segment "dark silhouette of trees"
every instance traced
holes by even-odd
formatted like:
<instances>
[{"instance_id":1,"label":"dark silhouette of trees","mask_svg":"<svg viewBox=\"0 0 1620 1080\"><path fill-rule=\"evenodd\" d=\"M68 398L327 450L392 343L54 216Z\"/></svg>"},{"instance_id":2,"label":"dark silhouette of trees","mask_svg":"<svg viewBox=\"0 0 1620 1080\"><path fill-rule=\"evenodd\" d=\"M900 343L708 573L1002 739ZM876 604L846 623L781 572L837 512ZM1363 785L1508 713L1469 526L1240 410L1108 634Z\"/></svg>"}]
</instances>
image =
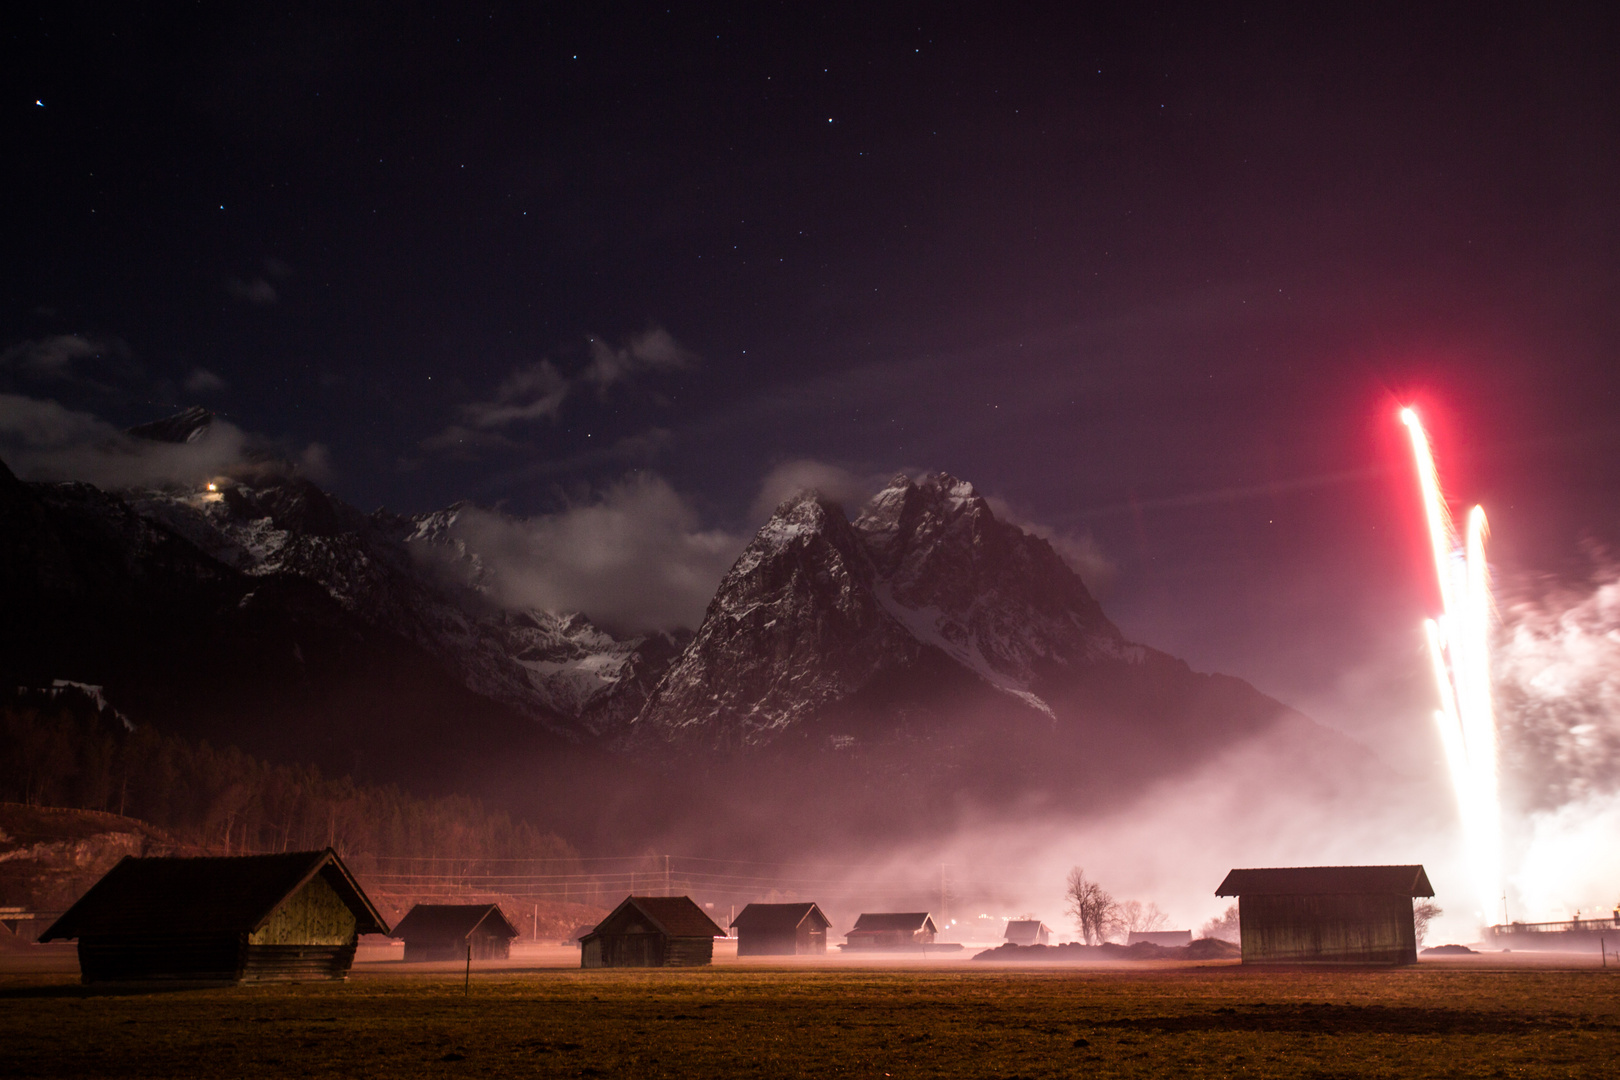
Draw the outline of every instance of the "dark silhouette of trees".
<instances>
[{"instance_id":1,"label":"dark silhouette of trees","mask_svg":"<svg viewBox=\"0 0 1620 1080\"><path fill-rule=\"evenodd\" d=\"M1240 931L1239 908L1237 904L1231 904L1222 915L1206 922L1200 930L1199 937L1217 939L1240 944L1241 936Z\"/></svg>"},{"instance_id":2,"label":"dark silhouette of trees","mask_svg":"<svg viewBox=\"0 0 1620 1080\"><path fill-rule=\"evenodd\" d=\"M1082 867L1075 866L1068 873L1066 892L1066 912L1074 919L1084 941L1087 945L1100 945L1118 931L1120 907L1111 895L1096 882L1086 877Z\"/></svg>"},{"instance_id":3,"label":"dark silhouette of trees","mask_svg":"<svg viewBox=\"0 0 1620 1080\"><path fill-rule=\"evenodd\" d=\"M117 813L140 819L167 831L184 847L216 853L246 853L335 848L356 871L463 874L492 869L491 860L546 860L548 873L577 871L578 853L561 838L462 795L422 799L393 786L356 784L350 777L327 778L312 766L271 764L236 750L192 742L145 727L133 731L74 690L56 694L20 693L0 706L0 800Z\"/></svg>"},{"instance_id":4,"label":"dark silhouette of trees","mask_svg":"<svg viewBox=\"0 0 1620 1080\"><path fill-rule=\"evenodd\" d=\"M1443 909L1432 900L1428 899L1423 899L1415 902L1413 907L1415 940L1418 947L1422 947L1430 925L1431 921L1443 914Z\"/></svg>"}]
</instances>

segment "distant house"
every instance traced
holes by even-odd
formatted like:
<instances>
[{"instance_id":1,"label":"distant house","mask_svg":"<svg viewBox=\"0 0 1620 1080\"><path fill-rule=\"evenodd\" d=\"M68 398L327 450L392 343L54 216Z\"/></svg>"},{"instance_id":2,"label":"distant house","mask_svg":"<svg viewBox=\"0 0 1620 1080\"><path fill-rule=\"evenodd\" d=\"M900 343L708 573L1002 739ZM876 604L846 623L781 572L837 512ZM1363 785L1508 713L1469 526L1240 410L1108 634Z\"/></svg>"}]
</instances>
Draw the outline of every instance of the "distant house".
<instances>
[{"instance_id":1,"label":"distant house","mask_svg":"<svg viewBox=\"0 0 1620 1080\"><path fill-rule=\"evenodd\" d=\"M1233 869L1217 890L1216 896L1238 898L1243 963L1301 963L1397 965L1417 963L1412 898L1435 895L1422 865Z\"/></svg>"},{"instance_id":2,"label":"distant house","mask_svg":"<svg viewBox=\"0 0 1620 1080\"><path fill-rule=\"evenodd\" d=\"M404 960L408 962L467 959L482 960L510 958L510 943L519 933L496 904L454 905L418 904L396 925L391 936L404 940Z\"/></svg>"},{"instance_id":3,"label":"distant house","mask_svg":"<svg viewBox=\"0 0 1620 1080\"><path fill-rule=\"evenodd\" d=\"M588 934L581 939L581 964L582 968L625 967L700 966L712 963L713 938L726 935L689 897L632 897L624 901Z\"/></svg>"},{"instance_id":4,"label":"distant house","mask_svg":"<svg viewBox=\"0 0 1620 1080\"><path fill-rule=\"evenodd\" d=\"M1020 946L1043 945L1049 944L1051 931L1044 923L1037 920L1009 920L1005 930L1004 939L1007 943Z\"/></svg>"},{"instance_id":5,"label":"distant house","mask_svg":"<svg viewBox=\"0 0 1620 1080\"><path fill-rule=\"evenodd\" d=\"M1128 931L1127 945L1145 943L1165 947L1183 947L1192 944L1192 930L1163 930L1159 931Z\"/></svg>"},{"instance_id":6,"label":"distant house","mask_svg":"<svg viewBox=\"0 0 1620 1080\"><path fill-rule=\"evenodd\" d=\"M39 940L77 939L81 976L85 983L157 980L237 983L276 980L344 979L352 963L359 933L389 933L386 923L332 849L321 851L233 857L155 858L125 857L53 924Z\"/></svg>"},{"instance_id":7,"label":"distant house","mask_svg":"<svg viewBox=\"0 0 1620 1080\"><path fill-rule=\"evenodd\" d=\"M730 925L737 930L739 956L763 955L824 954L830 922L815 903L784 903L772 904L750 903L738 914Z\"/></svg>"},{"instance_id":8,"label":"distant house","mask_svg":"<svg viewBox=\"0 0 1620 1080\"><path fill-rule=\"evenodd\" d=\"M903 948L909 946L933 943L937 928L928 912L911 913L861 913L853 929L846 935L845 950Z\"/></svg>"}]
</instances>

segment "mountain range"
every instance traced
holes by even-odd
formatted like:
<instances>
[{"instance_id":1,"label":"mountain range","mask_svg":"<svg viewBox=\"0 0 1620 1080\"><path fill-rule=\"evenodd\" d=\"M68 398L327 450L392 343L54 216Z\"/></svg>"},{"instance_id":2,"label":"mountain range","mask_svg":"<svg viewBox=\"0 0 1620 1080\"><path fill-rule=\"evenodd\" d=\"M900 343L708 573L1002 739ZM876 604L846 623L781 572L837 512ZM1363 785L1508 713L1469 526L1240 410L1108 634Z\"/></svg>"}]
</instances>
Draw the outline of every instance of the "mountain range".
<instances>
[{"instance_id":1,"label":"mountain range","mask_svg":"<svg viewBox=\"0 0 1620 1080\"><path fill-rule=\"evenodd\" d=\"M196 486L108 492L80 483L22 483L0 464L0 674L19 687L66 679L99 686L128 718L261 754L433 792L473 790L556 822L579 838L663 839L700 830L718 842L768 848L770 836L925 833L966 815L1100 808L1258 735L1290 742L1325 769L1362 751L1235 678L1197 673L1169 655L1127 640L1049 543L998 517L970 483L948 475L897 476L854 515L812 490L785 500L736 559L694 631L627 635L593 623L588 613L512 609L496 602L479 552L468 544L463 505L417 516L358 512L285 466L269 461ZM138 437L183 443L205 431L210 417L200 410L131 431Z\"/></svg>"}]
</instances>

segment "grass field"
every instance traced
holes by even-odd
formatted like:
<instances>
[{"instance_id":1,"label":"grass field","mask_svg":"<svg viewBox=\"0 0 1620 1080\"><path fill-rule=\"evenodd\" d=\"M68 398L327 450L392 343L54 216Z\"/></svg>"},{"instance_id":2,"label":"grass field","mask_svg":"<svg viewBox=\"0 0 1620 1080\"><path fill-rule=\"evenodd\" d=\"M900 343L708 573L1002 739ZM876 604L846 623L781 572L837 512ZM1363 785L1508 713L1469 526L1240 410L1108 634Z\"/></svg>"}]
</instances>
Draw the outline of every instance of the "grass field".
<instances>
[{"instance_id":1,"label":"grass field","mask_svg":"<svg viewBox=\"0 0 1620 1080\"><path fill-rule=\"evenodd\" d=\"M475 974L465 997L460 971L395 972L380 964L363 966L348 983L135 993L89 993L67 971L0 974L0 1074L27 1077L869 1076L1006 1077L1128 1076L1373 1077L1611 1077L1620 1075L1620 970L1427 965L1399 971L1265 972L1233 965L1016 970L960 964L881 968L733 965L686 971L591 971L540 967Z\"/></svg>"}]
</instances>

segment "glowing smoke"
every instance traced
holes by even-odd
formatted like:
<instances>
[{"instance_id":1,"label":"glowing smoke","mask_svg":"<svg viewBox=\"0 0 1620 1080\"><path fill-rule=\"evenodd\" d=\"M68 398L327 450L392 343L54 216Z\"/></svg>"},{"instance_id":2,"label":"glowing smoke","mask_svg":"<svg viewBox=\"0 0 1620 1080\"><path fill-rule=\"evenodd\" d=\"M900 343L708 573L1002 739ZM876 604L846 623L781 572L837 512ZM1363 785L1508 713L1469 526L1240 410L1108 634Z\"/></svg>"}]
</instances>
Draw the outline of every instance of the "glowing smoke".
<instances>
[{"instance_id":1,"label":"glowing smoke","mask_svg":"<svg viewBox=\"0 0 1620 1080\"><path fill-rule=\"evenodd\" d=\"M1611 856L1620 828L1620 568L1605 559L1599 562L1588 585L1571 587L1545 580L1530 582L1502 609L1505 625L1494 656L1502 720L1504 800L1517 810L1509 837L1516 918L1555 919L1611 910L1620 894L1620 865Z\"/></svg>"},{"instance_id":2,"label":"glowing smoke","mask_svg":"<svg viewBox=\"0 0 1620 1080\"><path fill-rule=\"evenodd\" d=\"M1469 511L1465 541L1460 543L1442 494L1428 439L1415 412L1403 408L1400 418L1409 428L1425 510L1443 614L1424 623L1442 707L1435 714L1458 806L1479 918L1490 921L1503 885L1502 833L1497 761L1497 734L1493 711L1489 647L1491 604L1488 571L1484 555L1486 524L1481 506Z\"/></svg>"}]
</instances>

